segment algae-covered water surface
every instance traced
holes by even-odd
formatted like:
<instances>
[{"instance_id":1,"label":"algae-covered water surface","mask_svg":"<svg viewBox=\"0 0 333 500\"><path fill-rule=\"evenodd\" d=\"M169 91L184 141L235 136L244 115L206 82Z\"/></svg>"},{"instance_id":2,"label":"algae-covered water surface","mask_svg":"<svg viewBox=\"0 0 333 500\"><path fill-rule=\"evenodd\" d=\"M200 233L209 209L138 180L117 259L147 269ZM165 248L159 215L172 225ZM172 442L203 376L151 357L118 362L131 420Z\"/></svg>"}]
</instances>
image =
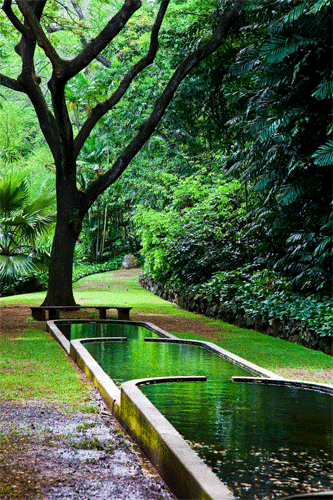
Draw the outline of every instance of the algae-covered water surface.
<instances>
[{"instance_id":1,"label":"algae-covered water surface","mask_svg":"<svg viewBox=\"0 0 333 500\"><path fill-rule=\"evenodd\" d=\"M105 323L63 325L62 330L71 339L103 336L126 337L127 342L95 342L84 345L87 349L118 386L124 381L139 378L181 375L206 375L207 382L186 382L145 386L141 388L144 393L191 445L198 454L233 491L236 498L249 499L271 499L293 494L331 489L333 484L332 471L332 397L328 394L293 387L235 383L231 381L231 376L251 376L248 371L199 346L158 342L146 342L144 338L158 338L157 334L141 326Z\"/></svg>"}]
</instances>

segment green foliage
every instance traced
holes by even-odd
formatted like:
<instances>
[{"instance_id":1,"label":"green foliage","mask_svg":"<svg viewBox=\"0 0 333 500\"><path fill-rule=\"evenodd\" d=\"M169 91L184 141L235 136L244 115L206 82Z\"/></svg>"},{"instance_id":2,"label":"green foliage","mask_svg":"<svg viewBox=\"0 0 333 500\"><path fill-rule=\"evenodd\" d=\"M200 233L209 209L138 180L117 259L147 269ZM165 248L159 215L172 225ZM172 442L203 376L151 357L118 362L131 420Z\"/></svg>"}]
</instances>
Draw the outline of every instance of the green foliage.
<instances>
[{"instance_id":1,"label":"green foliage","mask_svg":"<svg viewBox=\"0 0 333 500\"><path fill-rule=\"evenodd\" d=\"M41 188L38 196L32 199L30 193L28 183L22 174L17 176L12 175L3 178L0 182L0 279L3 284L11 284L21 275L29 274L34 270L45 267L48 255L36 244L38 236L48 231L49 227L55 220L54 206L55 200L54 194Z\"/></svg>"},{"instance_id":2,"label":"green foliage","mask_svg":"<svg viewBox=\"0 0 333 500\"><path fill-rule=\"evenodd\" d=\"M265 322L275 318L284 322L288 320L296 320L302 323L308 330L321 337L333 336L332 330L333 312L331 298L312 295L305 296L292 291L292 282L269 270L253 271L250 266L239 270L220 272L216 273L210 280L203 284L192 288L196 293L217 296L221 304L236 311L240 311L252 317L261 316Z\"/></svg>"},{"instance_id":3,"label":"green foliage","mask_svg":"<svg viewBox=\"0 0 333 500\"><path fill-rule=\"evenodd\" d=\"M231 154L229 160L230 170L246 182L251 182L260 201L252 212L248 228L249 234L256 234L259 240L257 262L283 273L292 275L298 287L309 292L330 290L332 281L330 231L332 142L328 137L332 131L332 105L331 37L332 13L329 2L312 0L294 2L265 0L264 5L249 4L243 31L252 33L258 28L258 35L239 52L232 70L233 75L224 80L224 95L228 99L230 134L232 141Z\"/></svg>"},{"instance_id":4,"label":"green foliage","mask_svg":"<svg viewBox=\"0 0 333 500\"><path fill-rule=\"evenodd\" d=\"M330 0L263 0L245 3L245 14L233 27L226 43L213 55L198 66L182 83L153 137L117 182L94 203L84 221L76 251L76 261L100 263L122 253L138 252L141 238L146 270L160 280L194 284L207 280L215 270L231 270L250 262L294 279L293 286L308 293L329 292L331 288L332 226L331 212L332 116L331 26L332 16ZM172 1L160 33L160 47L155 62L134 80L121 101L95 126L78 159L78 187L84 191L90 183L108 168L148 115L163 86L186 53L204 42L211 33L227 2L223 0ZM66 85L66 96L74 131L79 129L98 101L111 95L118 87L126 72L147 51L150 29L159 3L146 1L103 54L113 63L107 69L96 60ZM23 97L14 107L3 99L0 103L0 170L27 168L33 179L52 178L54 166L49 153L41 142L41 135ZM80 36L94 37L119 2L109 5L99 0L95 0L85 7L85 20L79 20L76 15L63 18L61 5L54 2L47 6L45 21L50 25L65 28L48 34L64 58L81 48ZM13 66L13 75L17 73L18 55L8 58L9 46L14 42L13 33L0 28L1 63ZM224 195L226 163L231 176L240 180L242 186ZM48 68L42 71L41 87L49 99L44 83ZM50 242L45 240L37 245L48 253ZM21 257L17 257L13 265L22 266Z\"/></svg>"},{"instance_id":5,"label":"green foliage","mask_svg":"<svg viewBox=\"0 0 333 500\"><path fill-rule=\"evenodd\" d=\"M160 282L176 282L190 284L202 282L208 279L212 273L220 269L231 269L245 262L247 256L246 243L241 234L241 228L244 223L246 216L242 190L238 181L227 182L221 180L217 174L210 174L204 169L200 175L191 176L179 181L178 187L174 192L171 207L165 211L159 211L151 209L138 208L134 219L139 226L142 245L142 254L145 260L144 270Z\"/></svg>"},{"instance_id":6,"label":"green foliage","mask_svg":"<svg viewBox=\"0 0 333 500\"><path fill-rule=\"evenodd\" d=\"M25 293L30 293L38 291L47 290L48 282L48 272L32 271L28 270L27 273L16 276L15 281L4 283L0 283L0 291L3 296L20 294ZM116 256L117 257L102 263L96 263L92 264L82 263L79 261L74 262L73 273L73 282L77 282L81 278L95 274L118 269L122 263L123 255Z\"/></svg>"}]
</instances>

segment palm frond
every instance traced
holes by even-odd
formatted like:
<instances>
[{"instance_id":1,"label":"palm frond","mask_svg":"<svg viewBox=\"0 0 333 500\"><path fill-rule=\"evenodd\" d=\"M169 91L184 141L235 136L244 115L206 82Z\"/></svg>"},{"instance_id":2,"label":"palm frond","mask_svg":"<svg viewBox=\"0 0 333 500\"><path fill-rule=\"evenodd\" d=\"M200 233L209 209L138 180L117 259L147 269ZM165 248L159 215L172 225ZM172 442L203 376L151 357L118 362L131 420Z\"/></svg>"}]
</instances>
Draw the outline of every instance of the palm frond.
<instances>
[{"instance_id":1,"label":"palm frond","mask_svg":"<svg viewBox=\"0 0 333 500\"><path fill-rule=\"evenodd\" d=\"M316 89L311 95L311 96L316 98L319 100L325 99L333 96L333 80L330 81L324 81L319 84Z\"/></svg>"},{"instance_id":2,"label":"palm frond","mask_svg":"<svg viewBox=\"0 0 333 500\"><path fill-rule=\"evenodd\" d=\"M316 0L314 4L310 9L308 13L309 14L315 14L324 8L331 8L331 0Z\"/></svg>"},{"instance_id":3,"label":"palm frond","mask_svg":"<svg viewBox=\"0 0 333 500\"><path fill-rule=\"evenodd\" d=\"M29 194L28 185L27 181L18 176L12 176L4 179L0 184L0 215L5 215L22 208L29 198Z\"/></svg>"},{"instance_id":4,"label":"palm frond","mask_svg":"<svg viewBox=\"0 0 333 500\"><path fill-rule=\"evenodd\" d=\"M36 268L32 261L30 256L21 254L11 255L6 255L0 254L0 280L6 283L13 283L19 275L26 274L36 269Z\"/></svg>"}]
</instances>

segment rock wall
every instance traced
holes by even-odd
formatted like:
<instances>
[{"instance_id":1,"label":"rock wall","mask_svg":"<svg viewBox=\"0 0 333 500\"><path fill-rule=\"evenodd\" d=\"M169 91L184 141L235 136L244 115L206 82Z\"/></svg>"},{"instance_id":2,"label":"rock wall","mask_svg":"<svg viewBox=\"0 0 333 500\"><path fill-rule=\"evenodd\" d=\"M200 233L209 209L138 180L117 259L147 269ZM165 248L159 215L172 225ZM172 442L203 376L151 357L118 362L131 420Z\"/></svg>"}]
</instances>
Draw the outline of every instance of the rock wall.
<instances>
[{"instance_id":1,"label":"rock wall","mask_svg":"<svg viewBox=\"0 0 333 500\"><path fill-rule=\"evenodd\" d=\"M316 337L311 331L307 330L305 325L302 321L291 320L283 323L278 319L267 319L260 316L253 317L239 311L236 311L221 304L218 297L204 295L186 291L178 291L167 285L160 284L148 276L140 275L139 282L142 287L168 301L176 304L183 309L227 322L243 328L253 329L262 333L296 343L315 350L319 350L327 354L332 355L332 340L327 337Z\"/></svg>"}]
</instances>

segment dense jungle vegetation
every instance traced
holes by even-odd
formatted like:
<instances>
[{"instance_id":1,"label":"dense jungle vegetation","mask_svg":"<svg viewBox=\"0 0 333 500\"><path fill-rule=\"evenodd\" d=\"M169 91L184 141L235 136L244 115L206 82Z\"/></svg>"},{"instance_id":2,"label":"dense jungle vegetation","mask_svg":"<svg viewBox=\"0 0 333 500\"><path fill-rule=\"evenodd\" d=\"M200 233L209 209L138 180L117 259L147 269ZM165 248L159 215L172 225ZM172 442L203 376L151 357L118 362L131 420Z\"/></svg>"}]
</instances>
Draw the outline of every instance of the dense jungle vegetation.
<instances>
[{"instance_id":1,"label":"dense jungle vegetation","mask_svg":"<svg viewBox=\"0 0 333 500\"><path fill-rule=\"evenodd\" d=\"M332 6L330 0L247 0L243 13L232 28L227 40L214 54L200 63L182 83L152 137L117 181L95 201L85 218L75 253L75 276L99 270L114 269L125 253L135 253L141 259L145 273L161 283L214 291L232 302L237 288L239 308L249 288L257 287L266 302L269 293L279 297L270 306L283 308L280 303L300 300L299 315L310 318L320 309L321 335L328 335L332 315L329 297L332 284L332 231L331 172L333 159L332 120ZM2 291L27 286L38 278L46 284L47 258L51 248L55 210L53 193L55 169L52 157L44 141L32 108L25 96L1 87L0 102L0 277ZM121 101L97 123L82 149L78 162L78 185L83 190L108 167L149 113L160 91L161 83L167 80L189 49L194 49L210 36L227 2L223 0L174 0L160 31L159 50L154 63L136 78ZM104 99L121 81L125 73L147 48L153 19L160 1L142 1L142 6L112 44L83 71L70 80L65 89L71 122L77 130L99 100ZM45 16L48 35L63 56L71 54L72 49L94 37L109 14L109 4L98 0L77 2L68 0L62 4L53 1ZM18 61L9 56L12 45L17 42L14 31L5 29L0 21L0 74L4 66L15 74ZM46 80L49 66L40 68Z\"/></svg>"}]
</instances>

